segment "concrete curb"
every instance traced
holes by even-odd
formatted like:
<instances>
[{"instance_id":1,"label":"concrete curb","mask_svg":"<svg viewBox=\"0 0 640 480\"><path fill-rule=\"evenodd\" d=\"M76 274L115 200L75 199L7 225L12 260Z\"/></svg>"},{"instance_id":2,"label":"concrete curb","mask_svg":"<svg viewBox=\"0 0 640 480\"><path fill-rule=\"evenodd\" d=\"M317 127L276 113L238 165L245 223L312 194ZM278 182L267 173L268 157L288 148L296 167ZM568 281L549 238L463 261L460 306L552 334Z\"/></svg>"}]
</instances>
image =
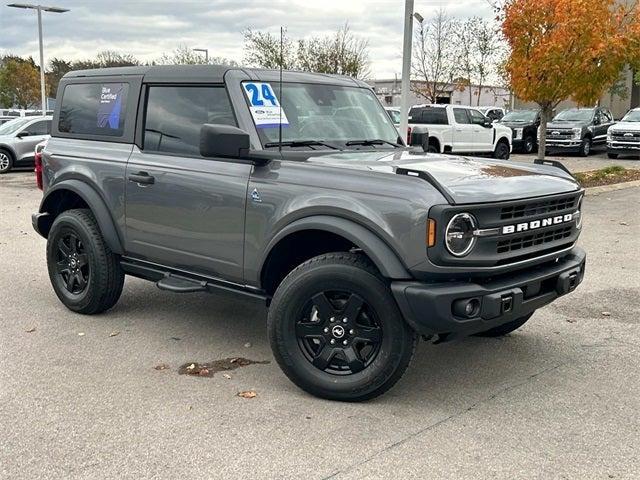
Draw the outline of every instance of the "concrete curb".
<instances>
[{"instance_id":1,"label":"concrete curb","mask_svg":"<svg viewBox=\"0 0 640 480\"><path fill-rule=\"evenodd\" d=\"M640 180L633 181L600 186L587 188L585 194L588 196L592 195L596 195L613 191L635 187L640 187Z\"/></svg>"}]
</instances>

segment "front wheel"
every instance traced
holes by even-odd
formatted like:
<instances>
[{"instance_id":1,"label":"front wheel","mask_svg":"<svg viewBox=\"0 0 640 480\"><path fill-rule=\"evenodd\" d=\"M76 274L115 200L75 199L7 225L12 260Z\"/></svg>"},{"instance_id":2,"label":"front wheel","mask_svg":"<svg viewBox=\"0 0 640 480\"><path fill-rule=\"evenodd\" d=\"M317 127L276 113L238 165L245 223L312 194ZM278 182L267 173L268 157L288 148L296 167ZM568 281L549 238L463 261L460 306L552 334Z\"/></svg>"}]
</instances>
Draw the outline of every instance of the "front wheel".
<instances>
[{"instance_id":1,"label":"front wheel","mask_svg":"<svg viewBox=\"0 0 640 480\"><path fill-rule=\"evenodd\" d=\"M6 173L10 171L13 165L13 160L11 154L6 151L2 150L0 150L0 174L2 174Z\"/></svg>"},{"instance_id":2,"label":"front wheel","mask_svg":"<svg viewBox=\"0 0 640 480\"><path fill-rule=\"evenodd\" d=\"M534 151L535 147L535 142L532 136L527 136L524 141L523 146L524 153L529 154L530 154Z\"/></svg>"},{"instance_id":3,"label":"front wheel","mask_svg":"<svg viewBox=\"0 0 640 480\"><path fill-rule=\"evenodd\" d=\"M72 311L84 314L94 314L102 312L114 306L123 291L124 274L117 257L104 242L96 220L90 210L76 209L63 212L55 220L48 235L47 248L47 261L50 280L56 294L62 303Z\"/></svg>"},{"instance_id":4,"label":"front wheel","mask_svg":"<svg viewBox=\"0 0 640 480\"><path fill-rule=\"evenodd\" d=\"M494 328L475 334L475 336L484 337L498 337L503 336L516 330L522 326L530 319L534 312Z\"/></svg>"},{"instance_id":5,"label":"front wheel","mask_svg":"<svg viewBox=\"0 0 640 480\"><path fill-rule=\"evenodd\" d=\"M580 147L579 154L580 156L584 157L588 157L591 151L592 144L592 140L589 138L585 138L582 142Z\"/></svg>"},{"instance_id":6,"label":"front wheel","mask_svg":"<svg viewBox=\"0 0 640 480\"><path fill-rule=\"evenodd\" d=\"M405 372L413 355L417 341L417 335L404 321L386 283L366 258L352 253L331 253L316 257L300 265L285 278L274 295L268 315L268 333L273 354L284 373L300 388L318 397L344 401L360 401L376 397L391 388Z\"/></svg>"},{"instance_id":7,"label":"front wheel","mask_svg":"<svg viewBox=\"0 0 640 480\"><path fill-rule=\"evenodd\" d=\"M498 143L495 148L493 156L497 159L507 160L510 156L510 148L509 144L505 141L501 140Z\"/></svg>"}]
</instances>

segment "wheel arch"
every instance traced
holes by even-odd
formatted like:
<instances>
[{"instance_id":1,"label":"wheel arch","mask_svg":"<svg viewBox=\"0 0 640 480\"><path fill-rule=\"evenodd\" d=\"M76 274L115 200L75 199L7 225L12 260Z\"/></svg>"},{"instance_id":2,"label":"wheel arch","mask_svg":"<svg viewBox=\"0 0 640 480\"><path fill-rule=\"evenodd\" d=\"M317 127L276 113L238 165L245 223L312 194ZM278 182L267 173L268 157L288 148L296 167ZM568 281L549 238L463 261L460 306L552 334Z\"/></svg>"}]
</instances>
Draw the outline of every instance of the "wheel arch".
<instances>
[{"instance_id":1,"label":"wheel arch","mask_svg":"<svg viewBox=\"0 0 640 480\"><path fill-rule=\"evenodd\" d=\"M301 263L315 256L333 251L348 251L352 249L357 249L363 252L386 278L403 279L411 278L410 274L400 260L398 255L375 233L363 226L350 220L338 217L318 215L303 218L295 221L286 226L275 235L268 244L259 266L260 277L260 284L265 291L272 293L284 277L294 268ZM301 251L299 245L314 235L318 236L318 242ZM287 261L280 258L283 254L291 261Z\"/></svg>"},{"instance_id":2,"label":"wheel arch","mask_svg":"<svg viewBox=\"0 0 640 480\"><path fill-rule=\"evenodd\" d=\"M91 210L97 222L106 244L115 254L123 254L123 244L115 223L104 201L94 188L83 182L75 179L69 179L56 184L47 191L40 205L39 214L35 220L38 232L46 239L56 217L64 211L75 208L87 208Z\"/></svg>"}]
</instances>

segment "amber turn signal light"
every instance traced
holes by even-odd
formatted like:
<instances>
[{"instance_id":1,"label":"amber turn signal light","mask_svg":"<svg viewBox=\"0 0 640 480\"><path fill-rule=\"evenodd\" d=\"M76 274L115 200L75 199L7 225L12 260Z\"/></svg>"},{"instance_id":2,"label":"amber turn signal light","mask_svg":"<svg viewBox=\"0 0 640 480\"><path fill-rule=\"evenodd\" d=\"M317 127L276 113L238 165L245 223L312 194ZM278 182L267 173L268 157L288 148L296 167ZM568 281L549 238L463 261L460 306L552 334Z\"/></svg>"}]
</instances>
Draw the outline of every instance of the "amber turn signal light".
<instances>
[{"instance_id":1,"label":"amber turn signal light","mask_svg":"<svg viewBox=\"0 0 640 480\"><path fill-rule=\"evenodd\" d=\"M436 224L435 220L431 219L428 219L427 230L427 239L426 237L428 247L432 247L435 245L436 239Z\"/></svg>"}]
</instances>

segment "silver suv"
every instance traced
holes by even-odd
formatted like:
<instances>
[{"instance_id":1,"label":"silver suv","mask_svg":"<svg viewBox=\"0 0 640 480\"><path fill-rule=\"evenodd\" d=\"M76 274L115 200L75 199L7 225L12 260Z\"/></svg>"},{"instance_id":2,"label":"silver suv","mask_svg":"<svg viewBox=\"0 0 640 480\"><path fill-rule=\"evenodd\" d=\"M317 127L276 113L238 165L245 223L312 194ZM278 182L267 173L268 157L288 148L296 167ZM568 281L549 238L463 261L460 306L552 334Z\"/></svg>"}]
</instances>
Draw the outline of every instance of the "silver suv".
<instances>
[{"instance_id":1,"label":"silver suv","mask_svg":"<svg viewBox=\"0 0 640 480\"><path fill-rule=\"evenodd\" d=\"M407 368L420 336L441 342L467 335L501 336L522 326L536 310L575 289L583 278L586 253L575 244L581 231L581 188L569 174L555 167L412 151L407 148L371 88L352 78L305 73L209 66L153 66L84 71L67 74L60 83L51 139L43 151L39 176L45 197L32 219L35 229L47 239L47 265L53 289L64 305L81 314L97 314L117 305L126 275L147 279L168 292L224 292L239 295L238 308L253 298L268 306L267 330L275 359L288 377L300 387L320 397L352 401L377 397L398 381Z\"/></svg>"},{"instance_id":2,"label":"silver suv","mask_svg":"<svg viewBox=\"0 0 640 480\"><path fill-rule=\"evenodd\" d=\"M12 168L21 167L32 167L34 164L34 155L36 145L49 137L51 132L52 116L46 116L44 117L19 117L0 125L0 174L9 172Z\"/></svg>"}]
</instances>

